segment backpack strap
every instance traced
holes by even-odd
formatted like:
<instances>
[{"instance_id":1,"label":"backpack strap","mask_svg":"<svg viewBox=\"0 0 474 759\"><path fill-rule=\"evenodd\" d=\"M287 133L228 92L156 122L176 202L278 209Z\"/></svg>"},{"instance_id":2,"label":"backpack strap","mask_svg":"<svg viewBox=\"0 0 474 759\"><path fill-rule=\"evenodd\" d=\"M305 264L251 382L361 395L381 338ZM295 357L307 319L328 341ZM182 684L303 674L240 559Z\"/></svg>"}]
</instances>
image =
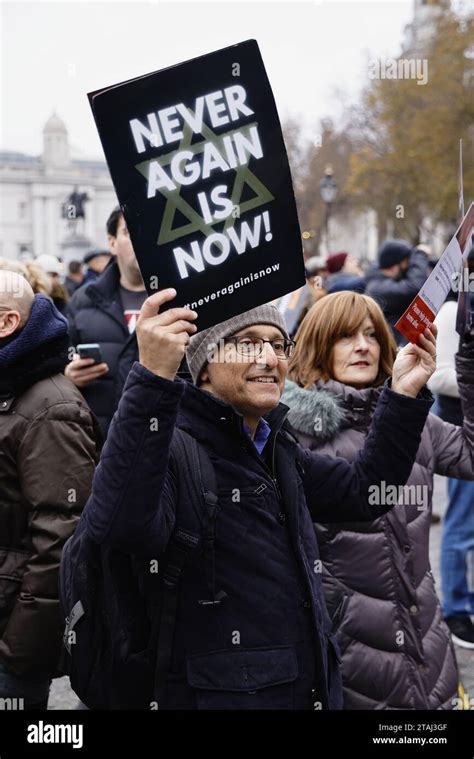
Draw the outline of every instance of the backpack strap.
<instances>
[{"instance_id":1,"label":"backpack strap","mask_svg":"<svg viewBox=\"0 0 474 759\"><path fill-rule=\"evenodd\" d=\"M217 483L213 464L203 447L197 443L195 439L184 431L175 428L172 443L172 449L180 480L175 529L169 543L166 557L167 561L163 576L163 586L161 613L154 616L151 644L156 652L156 660L154 690L154 699L159 705L164 693L165 684L171 661L180 580L184 566L188 559L202 548L206 560L209 598L198 602L204 605L217 605L226 597L225 591L215 592L215 561L214 552L215 530L215 520L220 509L217 496Z\"/></svg>"}]
</instances>

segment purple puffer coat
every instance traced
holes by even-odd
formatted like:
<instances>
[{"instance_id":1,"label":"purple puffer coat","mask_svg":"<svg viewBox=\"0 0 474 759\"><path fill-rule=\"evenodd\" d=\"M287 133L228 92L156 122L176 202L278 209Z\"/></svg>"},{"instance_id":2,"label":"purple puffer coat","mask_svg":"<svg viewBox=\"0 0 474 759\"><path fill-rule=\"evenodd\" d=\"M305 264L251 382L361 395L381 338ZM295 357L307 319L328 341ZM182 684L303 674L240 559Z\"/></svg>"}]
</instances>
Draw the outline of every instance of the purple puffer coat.
<instances>
[{"instance_id":1,"label":"purple puffer coat","mask_svg":"<svg viewBox=\"0 0 474 759\"><path fill-rule=\"evenodd\" d=\"M404 490L395 494L388 489L373 493L373 499L397 497L399 505L371 523L354 522L337 525L337 530L328 524L315 525L323 566L323 580L326 600L335 625L339 625L338 638L343 656L344 709L451 709L456 696L458 676L455 656L448 629L443 620L429 559L429 540L434 474L474 480L474 360L456 356L456 362L464 419L464 427L456 427L429 413L414 467ZM380 388L357 390L333 380L305 390L288 381L282 401L290 407L288 418L302 445L322 453L353 460L364 444Z\"/></svg>"}]
</instances>

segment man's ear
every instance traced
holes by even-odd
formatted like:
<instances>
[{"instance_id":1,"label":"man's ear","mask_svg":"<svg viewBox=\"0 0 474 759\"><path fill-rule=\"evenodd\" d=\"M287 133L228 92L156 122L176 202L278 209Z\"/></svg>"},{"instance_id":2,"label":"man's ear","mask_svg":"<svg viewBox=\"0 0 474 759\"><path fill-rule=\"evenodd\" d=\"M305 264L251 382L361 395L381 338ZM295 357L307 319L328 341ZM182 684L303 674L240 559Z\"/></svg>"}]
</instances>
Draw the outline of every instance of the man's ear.
<instances>
[{"instance_id":1,"label":"man's ear","mask_svg":"<svg viewBox=\"0 0 474 759\"><path fill-rule=\"evenodd\" d=\"M108 234L107 236L109 247L111 252L114 256L116 255L115 248L116 240L116 236L115 236Z\"/></svg>"},{"instance_id":2,"label":"man's ear","mask_svg":"<svg viewBox=\"0 0 474 759\"><path fill-rule=\"evenodd\" d=\"M4 312L3 317L0 321L0 339L4 338L9 337L18 329L21 322L21 316L19 312L14 310Z\"/></svg>"}]
</instances>

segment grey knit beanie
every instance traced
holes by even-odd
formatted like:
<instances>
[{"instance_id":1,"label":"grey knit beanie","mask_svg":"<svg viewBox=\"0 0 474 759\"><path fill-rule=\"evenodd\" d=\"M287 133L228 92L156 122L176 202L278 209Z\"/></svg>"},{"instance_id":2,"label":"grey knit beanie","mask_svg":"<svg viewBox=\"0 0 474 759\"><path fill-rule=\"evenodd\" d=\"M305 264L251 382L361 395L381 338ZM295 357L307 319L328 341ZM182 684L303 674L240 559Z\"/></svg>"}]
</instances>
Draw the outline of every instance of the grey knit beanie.
<instances>
[{"instance_id":1,"label":"grey knit beanie","mask_svg":"<svg viewBox=\"0 0 474 759\"><path fill-rule=\"evenodd\" d=\"M244 328L259 324L269 324L275 326L281 331L285 338L289 338L283 317L275 306L269 304L265 304L235 316L208 329L199 332L192 336L186 350L186 356L189 369L195 385L213 350L221 339L235 334Z\"/></svg>"}]
</instances>

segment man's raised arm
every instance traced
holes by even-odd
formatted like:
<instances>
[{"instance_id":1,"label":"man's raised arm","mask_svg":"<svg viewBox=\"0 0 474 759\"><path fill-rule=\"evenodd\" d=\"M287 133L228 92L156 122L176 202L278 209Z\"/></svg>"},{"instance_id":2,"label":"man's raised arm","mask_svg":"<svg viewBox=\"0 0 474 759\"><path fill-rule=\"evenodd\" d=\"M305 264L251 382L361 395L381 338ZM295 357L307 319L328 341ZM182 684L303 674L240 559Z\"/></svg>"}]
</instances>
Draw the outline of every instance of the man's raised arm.
<instances>
[{"instance_id":1,"label":"man's raised arm","mask_svg":"<svg viewBox=\"0 0 474 759\"><path fill-rule=\"evenodd\" d=\"M190 336L197 330L193 322L197 315L188 309L176 308L159 313L160 306L175 297L176 291L170 288L148 297L142 307L136 330L139 349L139 363L135 363L130 372L117 410L114 416L93 482L92 491L83 514L88 532L95 541L120 550L138 553L164 550L174 525L175 481L168 466L171 441L184 386L173 381L182 359Z\"/></svg>"}]
</instances>

